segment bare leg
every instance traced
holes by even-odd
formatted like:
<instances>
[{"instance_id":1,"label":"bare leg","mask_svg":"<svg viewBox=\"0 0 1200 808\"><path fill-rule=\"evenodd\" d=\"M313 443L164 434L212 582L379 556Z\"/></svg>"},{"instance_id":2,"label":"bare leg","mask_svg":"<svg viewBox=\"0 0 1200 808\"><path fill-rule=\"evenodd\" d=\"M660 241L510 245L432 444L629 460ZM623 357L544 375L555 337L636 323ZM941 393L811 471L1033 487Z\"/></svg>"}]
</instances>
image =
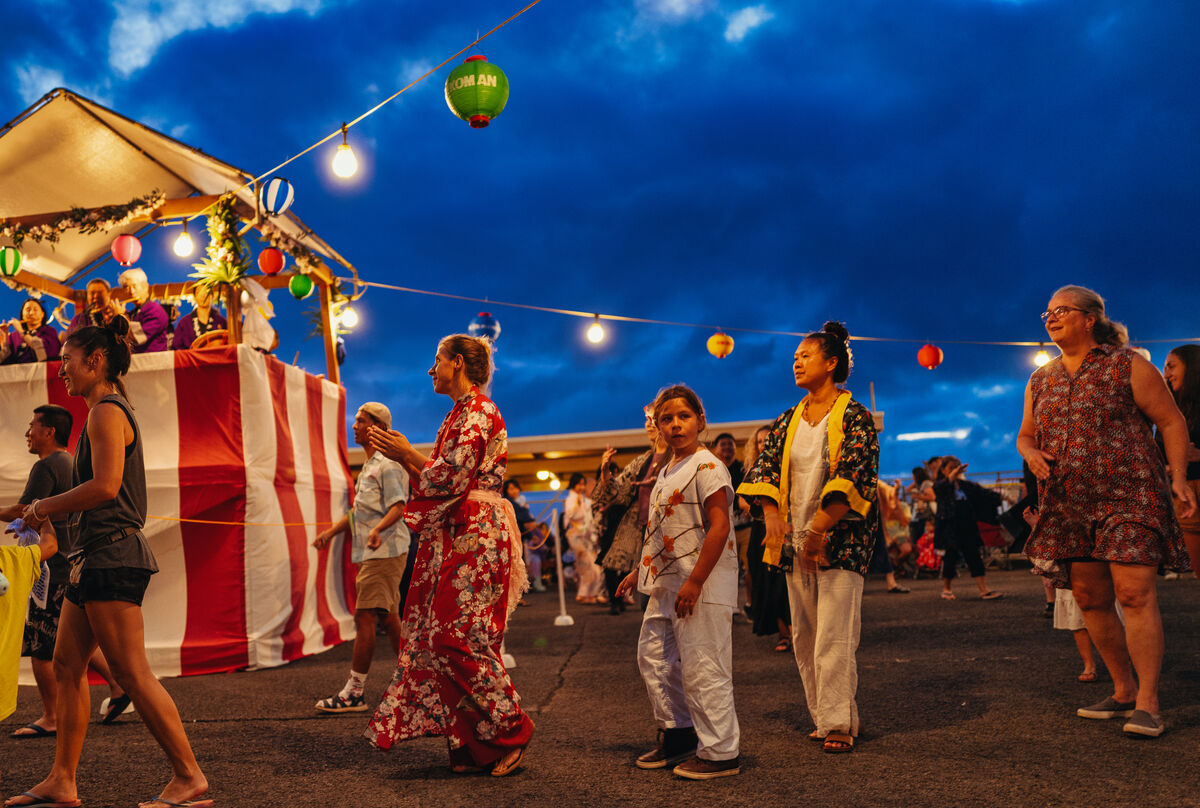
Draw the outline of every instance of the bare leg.
<instances>
[{"instance_id":1,"label":"bare leg","mask_svg":"<svg viewBox=\"0 0 1200 808\"><path fill-rule=\"evenodd\" d=\"M1081 658L1084 664L1082 675L1086 676L1090 674L1094 675L1096 672L1095 660L1092 651L1091 641L1086 629L1080 629L1072 632L1075 642Z\"/></svg>"},{"instance_id":2,"label":"bare leg","mask_svg":"<svg viewBox=\"0 0 1200 808\"><path fill-rule=\"evenodd\" d=\"M1087 631L1099 651L1114 681L1114 698L1120 702L1129 702L1136 698L1138 691L1126 642L1126 633L1115 612L1115 597L1109 564L1099 562L1074 562L1071 566L1072 591L1083 616Z\"/></svg>"},{"instance_id":3,"label":"bare leg","mask_svg":"<svg viewBox=\"0 0 1200 808\"><path fill-rule=\"evenodd\" d=\"M89 663L90 667L94 670L105 680L109 687L110 691L110 698L116 698L122 696L125 692L114 677L102 650L98 646Z\"/></svg>"},{"instance_id":4,"label":"bare leg","mask_svg":"<svg viewBox=\"0 0 1200 808\"><path fill-rule=\"evenodd\" d=\"M981 575L974 578L974 580L981 595L986 594L989 590L986 581L986 575Z\"/></svg>"},{"instance_id":5,"label":"bare leg","mask_svg":"<svg viewBox=\"0 0 1200 808\"><path fill-rule=\"evenodd\" d=\"M384 621L384 626L392 648L395 657L399 658L399 653L401 634L401 623L397 613L391 611Z\"/></svg>"},{"instance_id":6,"label":"bare leg","mask_svg":"<svg viewBox=\"0 0 1200 808\"><path fill-rule=\"evenodd\" d=\"M60 618L53 663L57 692L57 730L55 758L49 776L28 791L53 801L68 802L77 798L76 772L89 719L90 698L86 680L87 663L96 644L85 612L69 601L64 601ZM21 796L6 801L5 805L19 805L29 802L29 798Z\"/></svg>"},{"instance_id":7,"label":"bare leg","mask_svg":"<svg viewBox=\"0 0 1200 808\"><path fill-rule=\"evenodd\" d=\"M31 665L36 684L43 704L43 714L32 723L48 731L55 731L57 726L57 714L56 710L57 688L54 671L53 662L48 660L31 659Z\"/></svg>"},{"instance_id":8,"label":"bare leg","mask_svg":"<svg viewBox=\"0 0 1200 808\"><path fill-rule=\"evenodd\" d=\"M1164 649L1164 637L1156 590L1156 569L1149 565L1109 564L1116 598L1122 605L1126 618L1125 636L1127 648L1138 679L1137 708L1156 716L1159 711L1158 688Z\"/></svg>"},{"instance_id":9,"label":"bare leg","mask_svg":"<svg viewBox=\"0 0 1200 808\"><path fill-rule=\"evenodd\" d=\"M360 674L366 674L369 670L375 650L375 643L376 613L374 609L363 609L355 611L355 618L356 634L353 647L351 670Z\"/></svg>"},{"instance_id":10,"label":"bare leg","mask_svg":"<svg viewBox=\"0 0 1200 808\"><path fill-rule=\"evenodd\" d=\"M1185 530L1183 533L1185 543L1191 562L1193 573L1196 578L1200 579L1200 532L1190 531Z\"/></svg>"},{"instance_id":11,"label":"bare leg","mask_svg":"<svg viewBox=\"0 0 1200 808\"><path fill-rule=\"evenodd\" d=\"M127 602L105 601L87 603L87 614L96 638L104 652L116 680L129 695L147 727L168 757L174 776L161 793L165 799L177 802L191 800L206 792L208 784L195 759L173 700L151 671L145 652L142 614L139 606Z\"/></svg>"}]
</instances>

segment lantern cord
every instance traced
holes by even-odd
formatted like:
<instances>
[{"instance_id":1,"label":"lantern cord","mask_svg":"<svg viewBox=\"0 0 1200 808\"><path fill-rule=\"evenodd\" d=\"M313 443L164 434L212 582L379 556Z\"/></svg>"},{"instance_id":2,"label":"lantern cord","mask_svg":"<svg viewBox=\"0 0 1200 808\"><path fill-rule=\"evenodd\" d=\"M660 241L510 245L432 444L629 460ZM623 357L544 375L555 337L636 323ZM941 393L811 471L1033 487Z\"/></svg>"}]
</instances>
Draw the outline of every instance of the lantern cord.
<instances>
[{"instance_id":1,"label":"lantern cord","mask_svg":"<svg viewBox=\"0 0 1200 808\"><path fill-rule=\"evenodd\" d=\"M401 286L363 280L361 286L472 302L576 317L592 320L596 319L632 323L660 325L767 335L805 337L808 332L717 326L707 324L582 311L511 302ZM1032 341L938 340L935 344L1022 347L1045 347L1046 340ZM851 335L850 340L869 342L883 342L921 344L928 341L921 339ZM1138 344L1198 342L1200 337L1182 339L1139 340Z\"/></svg>"},{"instance_id":2,"label":"lantern cord","mask_svg":"<svg viewBox=\"0 0 1200 808\"><path fill-rule=\"evenodd\" d=\"M482 35L477 35L474 41L459 50L390 96L352 120L344 124L336 130L297 154L265 172L242 186L244 188L262 180L338 136L379 110L462 54L466 52L537 5L542 0L533 0L524 7Z\"/></svg>"}]
</instances>

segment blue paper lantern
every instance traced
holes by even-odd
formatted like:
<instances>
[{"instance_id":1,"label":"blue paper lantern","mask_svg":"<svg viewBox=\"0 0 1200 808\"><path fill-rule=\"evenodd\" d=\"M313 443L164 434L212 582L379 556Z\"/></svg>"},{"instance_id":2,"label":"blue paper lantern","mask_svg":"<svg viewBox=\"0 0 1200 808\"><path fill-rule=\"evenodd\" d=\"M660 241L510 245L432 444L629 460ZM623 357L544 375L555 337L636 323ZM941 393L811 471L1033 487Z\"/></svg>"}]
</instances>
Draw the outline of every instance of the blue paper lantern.
<instances>
[{"instance_id":1,"label":"blue paper lantern","mask_svg":"<svg viewBox=\"0 0 1200 808\"><path fill-rule=\"evenodd\" d=\"M294 189L288 181L279 177L274 177L263 185L260 194L261 205L268 214L273 216L283 214L291 205L294 198Z\"/></svg>"},{"instance_id":2,"label":"blue paper lantern","mask_svg":"<svg viewBox=\"0 0 1200 808\"><path fill-rule=\"evenodd\" d=\"M468 334L474 337L481 337L486 338L493 343L497 340L501 330L500 322L488 312L480 312L477 316L470 321L468 328Z\"/></svg>"}]
</instances>

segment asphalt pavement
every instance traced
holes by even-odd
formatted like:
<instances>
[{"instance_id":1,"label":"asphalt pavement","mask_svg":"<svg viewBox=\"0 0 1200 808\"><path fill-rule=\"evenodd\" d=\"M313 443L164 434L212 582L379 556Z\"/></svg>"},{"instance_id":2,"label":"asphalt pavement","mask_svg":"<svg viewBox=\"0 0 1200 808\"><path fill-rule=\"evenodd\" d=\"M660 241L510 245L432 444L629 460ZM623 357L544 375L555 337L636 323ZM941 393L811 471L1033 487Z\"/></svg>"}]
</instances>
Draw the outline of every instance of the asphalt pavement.
<instances>
[{"instance_id":1,"label":"asphalt pavement","mask_svg":"<svg viewBox=\"0 0 1200 808\"><path fill-rule=\"evenodd\" d=\"M1111 695L1111 682L1077 683L1081 666L1069 632L1053 630L1042 614L1041 584L1026 570L989 573L989 584L1008 593L1001 601L979 601L968 578L958 582L959 600L942 601L937 580L910 581L911 595L888 594L881 579L868 580L863 602L859 703L864 729L853 754L830 755L804 737L812 729L792 656L773 652L774 639L753 636L744 618L734 622L735 698L742 734L742 774L701 783L634 767L634 757L654 744L655 729L634 657L640 616L636 611L613 617L605 607L569 605L575 625L556 628L557 597L532 593L509 627L508 648L518 661L512 677L537 728L524 771L508 779L450 774L443 738L405 742L386 753L372 749L362 736L368 714L320 716L311 705L340 688L348 671L350 644L278 669L164 680L181 713L217 806L473 806L772 806L1200 806L1200 582L1189 577L1158 585L1168 641L1160 694L1169 731L1157 740L1132 740L1122 735L1119 722L1075 718L1074 709ZM140 721L131 715L113 726L92 725L79 770L79 791L86 807L131 806L156 795L169 774L165 759ZM41 779L53 759L54 741L0 739L0 790L15 795ZM367 689L368 703L375 703L392 675L391 652L381 637ZM39 714L36 689L22 686L17 711L2 727L7 732ZM106 694L94 687L94 704Z\"/></svg>"}]
</instances>

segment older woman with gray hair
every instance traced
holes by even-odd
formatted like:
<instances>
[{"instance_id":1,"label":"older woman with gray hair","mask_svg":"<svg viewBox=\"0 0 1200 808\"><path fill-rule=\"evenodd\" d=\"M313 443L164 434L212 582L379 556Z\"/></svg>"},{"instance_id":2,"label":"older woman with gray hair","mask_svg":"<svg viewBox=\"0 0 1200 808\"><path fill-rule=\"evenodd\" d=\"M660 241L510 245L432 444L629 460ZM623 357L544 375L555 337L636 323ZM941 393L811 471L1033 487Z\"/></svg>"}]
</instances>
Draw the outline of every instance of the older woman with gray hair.
<instances>
[{"instance_id":1,"label":"older woman with gray hair","mask_svg":"<svg viewBox=\"0 0 1200 808\"><path fill-rule=\"evenodd\" d=\"M167 350L170 343L170 319L161 304L150 299L148 279L144 271L138 268L130 268L121 273L119 280L120 285L128 291L133 305L127 314L130 324L131 351L136 354L163 351Z\"/></svg>"},{"instance_id":2,"label":"older woman with gray hair","mask_svg":"<svg viewBox=\"0 0 1200 808\"><path fill-rule=\"evenodd\" d=\"M1076 710L1080 717L1095 719L1125 718L1124 733L1157 738L1166 728L1159 714L1158 687L1165 639L1155 591L1158 568L1187 569L1188 559L1172 500L1173 493L1185 518L1196 510L1195 496L1186 481L1188 428L1162 376L1148 361L1127 348L1127 329L1107 317L1102 297L1081 286L1064 286L1054 293L1041 317L1061 356L1033 372L1026 390L1023 419L1016 446L1038 479L1040 513L1025 550L1037 569L1061 588L1071 588L1090 634L1113 677L1114 694L1096 704ZM1171 472L1169 480L1151 430L1152 423L1160 431ZM1122 628L1113 603L1122 605L1127 623Z\"/></svg>"}]
</instances>

